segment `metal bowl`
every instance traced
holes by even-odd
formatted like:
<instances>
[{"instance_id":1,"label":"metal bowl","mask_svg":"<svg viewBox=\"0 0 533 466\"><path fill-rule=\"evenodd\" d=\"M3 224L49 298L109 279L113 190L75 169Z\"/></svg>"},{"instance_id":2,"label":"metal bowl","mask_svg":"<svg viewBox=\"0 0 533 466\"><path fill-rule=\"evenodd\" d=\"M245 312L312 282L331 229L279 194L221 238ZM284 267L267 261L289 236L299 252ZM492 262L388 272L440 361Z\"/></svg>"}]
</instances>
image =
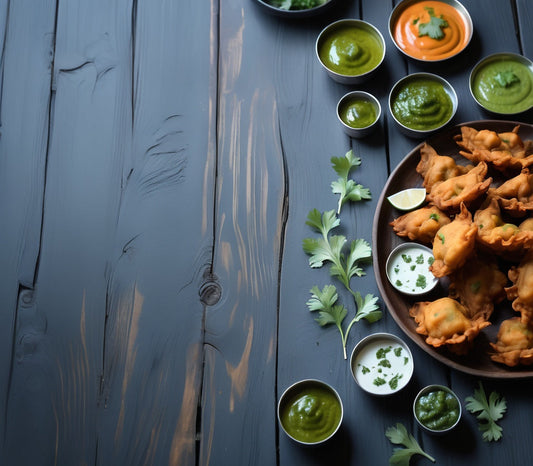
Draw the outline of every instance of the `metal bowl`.
<instances>
[{"instance_id":1,"label":"metal bowl","mask_svg":"<svg viewBox=\"0 0 533 466\"><path fill-rule=\"evenodd\" d=\"M425 138L441 129L451 122L457 110L458 104L457 94L451 84L443 78L437 75L430 73L413 73L399 80L392 88L389 95L389 111L395 122L403 133L410 137L417 138ZM393 110L394 104L398 95L404 87L414 82L425 80L433 82L441 85L451 101L452 107L451 114L448 119L437 126L433 126L426 129L417 128L401 122L396 116Z\"/></svg>"},{"instance_id":2,"label":"metal bowl","mask_svg":"<svg viewBox=\"0 0 533 466\"><path fill-rule=\"evenodd\" d=\"M459 423L461 419L462 415L462 408L461 403L459 398L452 390L445 386L436 384L425 386L417 395L413 403L413 414L416 421L422 429L429 433L437 435L441 435L449 432L455 428ZM433 391L443 391L453 396L458 406L458 414L457 418L454 423L450 426L446 428L440 429L434 429L427 426L417 415L416 411L416 407L421 397L426 395Z\"/></svg>"},{"instance_id":3,"label":"metal bowl","mask_svg":"<svg viewBox=\"0 0 533 466\"><path fill-rule=\"evenodd\" d=\"M365 137L373 131L377 126L381 116L381 106L378 99L369 93L362 91L353 91L344 95L339 101L336 108L337 117L343 129L350 137L359 138ZM356 101L361 101L370 103L374 110L375 114L374 120L369 124L365 126L355 127L347 123L342 117L343 108L351 103Z\"/></svg>"},{"instance_id":4,"label":"metal bowl","mask_svg":"<svg viewBox=\"0 0 533 466\"><path fill-rule=\"evenodd\" d=\"M304 379L289 386L283 393L279 399L277 409L277 415L279 424L288 437L298 444L306 446L314 446L322 444L332 438L341 426L343 418L343 403L337 391L330 385L322 381L314 379ZM322 410L319 417L322 420L326 418L323 412L325 406L319 406L304 398L309 394L311 390L319 390L335 402L340 410L340 415L336 423L328 429L329 435L315 440L308 440L303 438L306 433L304 428L298 434L289 432L288 427L284 424L287 420L286 411L292 407L302 403L302 416L312 416L315 409ZM313 424L316 419L309 419Z\"/></svg>"},{"instance_id":5,"label":"metal bowl","mask_svg":"<svg viewBox=\"0 0 533 466\"><path fill-rule=\"evenodd\" d=\"M338 2L338 0L327 0L322 4L318 6L312 8L299 10L289 10L280 8L273 5L267 0L256 0L256 2L265 11L276 16L284 17L289 18L304 18L318 15L326 12Z\"/></svg>"},{"instance_id":6,"label":"metal bowl","mask_svg":"<svg viewBox=\"0 0 533 466\"><path fill-rule=\"evenodd\" d=\"M353 378L359 387L366 392L373 395L384 396L395 394L407 386L412 377L414 370L414 361L410 349L402 339L390 333L375 333L363 338L355 347L351 354L350 365Z\"/></svg>"},{"instance_id":7,"label":"metal bowl","mask_svg":"<svg viewBox=\"0 0 533 466\"><path fill-rule=\"evenodd\" d=\"M342 19L330 24L322 30L317 39L315 46L316 55L320 63L330 77L337 82L344 84L359 84L367 80L375 73L382 63L385 57L386 47L384 39L380 31L373 25L365 21L354 19ZM376 41L380 50L379 55L372 53L372 60L375 64L372 68L360 73L346 74L336 71L329 65L323 61L320 53L326 42L329 39L339 31L346 29L360 31L366 34L366 37ZM364 51L360 44L354 43L354 49L359 49Z\"/></svg>"},{"instance_id":8,"label":"metal bowl","mask_svg":"<svg viewBox=\"0 0 533 466\"><path fill-rule=\"evenodd\" d=\"M533 62L524 56L514 53L506 52L504 53L495 53L484 58L475 65L470 74L469 83L470 92L473 98L480 107L493 114L500 115L513 115L525 112L533 108ZM509 71L508 68L510 62L521 72L521 79L517 82L502 82L495 80L497 70L500 73ZM498 103L491 101L490 96L486 93L487 87L497 90L501 97L503 102ZM517 86L524 79L529 80L529 93L523 94ZM493 67L491 71L489 67Z\"/></svg>"},{"instance_id":9,"label":"metal bowl","mask_svg":"<svg viewBox=\"0 0 533 466\"><path fill-rule=\"evenodd\" d=\"M394 44L400 52L409 58L423 62L435 62L444 61L454 57L460 53L467 47L471 40L473 32L473 23L468 11L459 1L453 0L439 0L442 2L450 5L456 9L462 19L464 28L464 34L460 49L454 53L441 58L437 56L436 58L420 56L415 56L407 51L397 40L395 33L396 26L401 15L410 7L418 3L424 2L424 0L402 0L393 10L389 18L389 34Z\"/></svg>"}]
</instances>

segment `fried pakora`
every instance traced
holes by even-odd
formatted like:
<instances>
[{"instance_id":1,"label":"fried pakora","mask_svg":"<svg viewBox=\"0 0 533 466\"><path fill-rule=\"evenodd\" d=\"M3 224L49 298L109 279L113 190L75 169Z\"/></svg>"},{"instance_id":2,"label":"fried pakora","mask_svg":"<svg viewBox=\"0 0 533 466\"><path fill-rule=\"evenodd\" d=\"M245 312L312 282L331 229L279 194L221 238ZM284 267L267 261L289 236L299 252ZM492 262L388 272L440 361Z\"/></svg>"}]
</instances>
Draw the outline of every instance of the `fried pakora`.
<instances>
[{"instance_id":1,"label":"fried pakora","mask_svg":"<svg viewBox=\"0 0 533 466\"><path fill-rule=\"evenodd\" d=\"M501 207L512 216L520 217L525 215L529 212L533 210L533 174L530 173L528 168L524 168L519 175L509 179L496 188L489 188L488 192L489 196L494 197L498 200Z\"/></svg>"},{"instance_id":2,"label":"fried pakora","mask_svg":"<svg viewBox=\"0 0 533 466\"><path fill-rule=\"evenodd\" d=\"M441 277L449 275L463 266L474 250L477 230L479 228L473 223L471 214L464 204L461 204L461 212L448 224L441 227L438 231L433 242L433 249L434 261L430 268L431 271L435 277Z\"/></svg>"},{"instance_id":3,"label":"fried pakora","mask_svg":"<svg viewBox=\"0 0 533 466\"><path fill-rule=\"evenodd\" d=\"M521 229L521 226L506 222L502 217L501 210L497 199L489 197L485 203L474 213L474 222L477 226L477 242L484 248L498 255L512 259L521 257L526 251L533 247L533 230ZM530 222L525 222L524 226L529 227Z\"/></svg>"},{"instance_id":4,"label":"fried pakora","mask_svg":"<svg viewBox=\"0 0 533 466\"><path fill-rule=\"evenodd\" d=\"M451 222L450 218L441 210L437 206L429 205L407 213L393 220L390 224L393 228L396 234L401 237L407 237L411 240L427 244L432 244L434 238L438 230L443 226Z\"/></svg>"},{"instance_id":5,"label":"fried pakora","mask_svg":"<svg viewBox=\"0 0 533 466\"><path fill-rule=\"evenodd\" d=\"M532 164L533 164L533 148L530 141L524 142L518 134L519 126L517 126L510 132L499 133L486 129L478 130L464 125L461 129L461 134L455 138L458 145L464 149L459 153L464 157L475 163L482 161L492 164L497 169L503 172L511 170L517 171Z\"/></svg>"},{"instance_id":6,"label":"fried pakora","mask_svg":"<svg viewBox=\"0 0 533 466\"><path fill-rule=\"evenodd\" d=\"M450 210L457 211L462 202L468 206L487 192L492 182L492 177L486 178L488 168L486 162L480 162L473 168L463 175L455 176L434 185L427 195L427 200L434 204L442 210Z\"/></svg>"},{"instance_id":7,"label":"fried pakora","mask_svg":"<svg viewBox=\"0 0 533 466\"><path fill-rule=\"evenodd\" d=\"M507 276L500 270L496 261L490 258L474 257L466 262L464 266L450 276L449 296L457 299L464 305L468 312L467 317L474 319L480 316L488 320L494 310L494 305L501 302L506 296L505 287L507 284Z\"/></svg>"},{"instance_id":8,"label":"fried pakora","mask_svg":"<svg viewBox=\"0 0 533 466\"><path fill-rule=\"evenodd\" d=\"M492 360L506 365L510 367L514 367L518 365L529 365L533 364L533 326L522 323L520 317L513 317L502 322L498 331L496 343L490 343L491 347L496 351L491 356Z\"/></svg>"},{"instance_id":9,"label":"fried pakora","mask_svg":"<svg viewBox=\"0 0 533 466\"><path fill-rule=\"evenodd\" d=\"M507 298L512 301L512 307L515 311L520 313L521 322L526 325L533 325L533 250L530 250L521 261L518 266L514 266L509 269L508 276L513 284L510 288L506 288Z\"/></svg>"},{"instance_id":10,"label":"fried pakora","mask_svg":"<svg viewBox=\"0 0 533 466\"><path fill-rule=\"evenodd\" d=\"M426 343L435 347L445 346L451 351L457 354L466 354L475 338L482 329L490 325L490 322L480 317L476 318L475 320L468 318L468 310L460 302L448 297L444 297L432 302L417 302L410 308L409 313L415 320L418 325L415 332L426 336Z\"/></svg>"},{"instance_id":11,"label":"fried pakora","mask_svg":"<svg viewBox=\"0 0 533 466\"><path fill-rule=\"evenodd\" d=\"M457 165L455 159L449 156L442 156L437 153L433 147L424 142L420 150L420 160L415 170L423 177L423 185L429 193L435 185L454 177L465 174L474 167L471 165L465 166Z\"/></svg>"}]
</instances>

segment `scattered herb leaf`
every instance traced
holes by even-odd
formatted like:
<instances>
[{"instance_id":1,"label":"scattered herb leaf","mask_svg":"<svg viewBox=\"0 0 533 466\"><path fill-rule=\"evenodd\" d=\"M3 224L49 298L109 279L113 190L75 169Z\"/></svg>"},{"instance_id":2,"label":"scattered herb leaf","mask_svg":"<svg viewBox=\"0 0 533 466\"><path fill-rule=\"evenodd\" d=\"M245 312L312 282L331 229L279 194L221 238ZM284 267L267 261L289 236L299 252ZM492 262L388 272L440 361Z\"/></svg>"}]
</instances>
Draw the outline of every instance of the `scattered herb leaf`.
<instances>
[{"instance_id":1,"label":"scattered herb leaf","mask_svg":"<svg viewBox=\"0 0 533 466\"><path fill-rule=\"evenodd\" d=\"M500 396L498 392L491 392L488 400L483 385L479 381L479 389L474 390L474 395L466 398L467 403L466 407L468 411L476 416L479 422L478 427L482 434L483 440L487 442L500 440L503 435L503 429L495 422L501 419L506 411L507 407L505 398Z\"/></svg>"},{"instance_id":2,"label":"scattered herb leaf","mask_svg":"<svg viewBox=\"0 0 533 466\"><path fill-rule=\"evenodd\" d=\"M331 182L332 193L340 195L337 210L337 214L339 214L343 205L348 201L359 201L365 199L371 199L371 195L370 190L357 183L353 180L348 178L350 171L361 164L361 159L353 154L352 149L346 153L344 157L332 157L331 160L333 168L339 176L338 180Z\"/></svg>"},{"instance_id":3,"label":"scattered herb leaf","mask_svg":"<svg viewBox=\"0 0 533 466\"><path fill-rule=\"evenodd\" d=\"M420 274L419 274L416 281L416 286L421 288L424 289L427 285L426 278L424 275Z\"/></svg>"},{"instance_id":4,"label":"scattered herb leaf","mask_svg":"<svg viewBox=\"0 0 533 466\"><path fill-rule=\"evenodd\" d=\"M512 85L512 84L520 82L520 79L512 71L508 70L507 71L503 71L498 73L494 76L494 78L499 86L502 87L506 88Z\"/></svg>"},{"instance_id":5,"label":"scattered herb leaf","mask_svg":"<svg viewBox=\"0 0 533 466\"><path fill-rule=\"evenodd\" d=\"M393 454L390 458L389 463L391 465L404 466L408 466L411 457L416 454L422 455L431 461L435 462L434 458L422 450L422 449L414 437L408 433L404 425L398 422L396 425L388 428L385 433L390 442L396 445L403 445L405 448L394 448Z\"/></svg>"},{"instance_id":6,"label":"scattered herb leaf","mask_svg":"<svg viewBox=\"0 0 533 466\"><path fill-rule=\"evenodd\" d=\"M430 214L429 218L438 222L439 219L439 215L435 213L431 213L433 214Z\"/></svg>"}]
</instances>

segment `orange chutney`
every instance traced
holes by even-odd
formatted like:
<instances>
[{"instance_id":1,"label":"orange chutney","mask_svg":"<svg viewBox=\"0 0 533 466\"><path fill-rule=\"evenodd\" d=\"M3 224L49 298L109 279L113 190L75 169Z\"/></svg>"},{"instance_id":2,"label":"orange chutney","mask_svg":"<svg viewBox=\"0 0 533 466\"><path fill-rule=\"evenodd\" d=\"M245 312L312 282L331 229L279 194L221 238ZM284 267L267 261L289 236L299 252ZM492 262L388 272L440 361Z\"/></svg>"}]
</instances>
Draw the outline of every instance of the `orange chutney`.
<instances>
[{"instance_id":1,"label":"orange chutney","mask_svg":"<svg viewBox=\"0 0 533 466\"><path fill-rule=\"evenodd\" d=\"M407 7L399 16L394 28L394 38L399 47L408 55L414 58L429 61L435 61L445 59L456 54L465 48L470 39L471 33L470 27L460 12L450 4L440 1L422 1ZM446 22L440 29L442 37L438 39L431 37L419 28L432 22L436 18L440 18Z\"/></svg>"}]
</instances>

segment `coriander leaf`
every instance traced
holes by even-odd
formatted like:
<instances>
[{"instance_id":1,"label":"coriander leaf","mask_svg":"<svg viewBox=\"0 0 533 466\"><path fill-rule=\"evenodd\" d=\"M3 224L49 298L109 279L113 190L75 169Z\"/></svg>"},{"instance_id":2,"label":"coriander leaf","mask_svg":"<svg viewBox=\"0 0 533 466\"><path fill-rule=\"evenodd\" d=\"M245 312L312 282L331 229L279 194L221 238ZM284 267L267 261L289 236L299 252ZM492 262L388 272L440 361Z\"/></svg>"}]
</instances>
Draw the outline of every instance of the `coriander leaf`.
<instances>
[{"instance_id":1,"label":"coriander leaf","mask_svg":"<svg viewBox=\"0 0 533 466\"><path fill-rule=\"evenodd\" d=\"M350 248L350 252L347 258L346 267L348 279L352 278L354 275L361 276L365 275L364 270L358 266L358 262L367 261L372 258L372 253L370 244L363 239L356 239L351 242Z\"/></svg>"},{"instance_id":2,"label":"coriander leaf","mask_svg":"<svg viewBox=\"0 0 533 466\"><path fill-rule=\"evenodd\" d=\"M325 211L322 215L318 209L312 209L308 214L306 224L321 232L323 236L327 236L329 232L340 224L340 220L336 216L335 211Z\"/></svg>"},{"instance_id":3,"label":"coriander leaf","mask_svg":"<svg viewBox=\"0 0 533 466\"><path fill-rule=\"evenodd\" d=\"M332 193L340 195L338 203L337 212L339 214L343 205L348 201L359 201L363 199L371 199L370 190L364 187L360 184L355 183L355 181L348 178L351 169L360 165L361 161L360 157L354 156L353 151L351 150L346 153L344 157L332 157L331 161L334 169L339 176L338 180L331 182Z\"/></svg>"},{"instance_id":4,"label":"coriander leaf","mask_svg":"<svg viewBox=\"0 0 533 466\"><path fill-rule=\"evenodd\" d=\"M346 343L347 335L349 330L345 333L342 328L342 323L347 314L347 310L343 305L335 304L338 298L338 295L335 286L331 285L326 285L322 291L317 287L315 285L310 291L312 294L311 298L306 303L310 311L319 311L319 317L315 319L322 327L329 324L335 324L340 332L344 355L344 359L347 359L346 350Z\"/></svg>"},{"instance_id":5,"label":"coriander leaf","mask_svg":"<svg viewBox=\"0 0 533 466\"><path fill-rule=\"evenodd\" d=\"M512 71L508 70L506 71L500 72L496 74L494 78L500 87L504 87L505 88L510 86L515 83L520 82L520 80Z\"/></svg>"},{"instance_id":6,"label":"coriander leaf","mask_svg":"<svg viewBox=\"0 0 533 466\"><path fill-rule=\"evenodd\" d=\"M414 437L408 433L404 425L398 422L396 425L388 428L385 433L390 442L396 445L402 445L406 448L393 448L393 454L390 458L389 465L408 466L411 457L416 454L424 456L431 461L435 462L434 458L424 452Z\"/></svg>"},{"instance_id":7,"label":"coriander leaf","mask_svg":"<svg viewBox=\"0 0 533 466\"><path fill-rule=\"evenodd\" d=\"M382 317L382 312L377 304L378 298L371 294L367 294L364 299L362 297L360 293L356 291L354 298L358 309L354 320L357 321L361 320L363 318L371 323L375 322Z\"/></svg>"},{"instance_id":8,"label":"coriander leaf","mask_svg":"<svg viewBox=\"0 0 533 466\"><path fill-rule=\"evenodd\" d=\"M443 28L448 27L448 22L441 17L443 16L437 17L435 16L433 8L425 8L428 12L430 17L430 21L426 23L419 23L418 28L419 36L423 36L426 35L433 39L440 40L444 37L444 33L442 30Z\"/></svg>"},{"instance_id":9,"label":"coriander leaf","mask_svg":"<svg viewBox=\"0 0 533 466\"><path fill-rule=\"evenodd\" d=\"M505 398L500 396L497 392L491 392L488 400L483 385L479 381L479 389L474 390L474 395L466 398L467 403L466 407L468 411L476 416L479 422L478 427L482 434L482 439L487 442L500 440L503 436L503 429L495 422L502 418L507 408Z\"/></svg>"}]
</instances>

